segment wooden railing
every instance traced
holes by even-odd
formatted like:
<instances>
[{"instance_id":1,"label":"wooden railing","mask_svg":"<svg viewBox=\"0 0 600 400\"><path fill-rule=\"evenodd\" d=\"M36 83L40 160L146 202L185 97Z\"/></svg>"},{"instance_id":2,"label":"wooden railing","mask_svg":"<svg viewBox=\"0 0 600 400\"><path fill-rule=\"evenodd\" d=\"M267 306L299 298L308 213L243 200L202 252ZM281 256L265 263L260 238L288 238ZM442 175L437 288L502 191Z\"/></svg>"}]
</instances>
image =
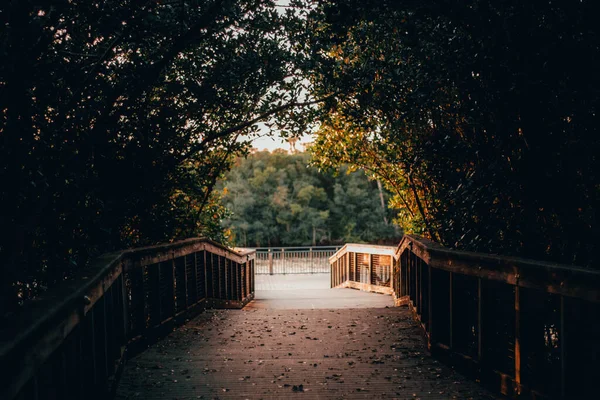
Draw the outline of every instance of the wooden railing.
<instances>
[{"instance_id":1,"label":"wooden railing","mask_svg":"<svg viewBox=\"0 0 600 400\"><path fill-rule=\"evenodd\" d=\"M143 348L150 341L172 330L173 326L207 307L228 308L240 308L254 297L254 252L237 252L205 239L190 239L176 243L126 251L102 256L83 272L44 294L31 304L26 305L16 322L0 330L0 398L4 400L22 399L103 399L110 396L128 352Z\"/></svg>"},{"instance_id":2,"label":"wooden railing","mask_svg":"<svg viewBox=\"0 0 600 400\"><path fill-rule=\"evenodd\" d=\"M393 278L395 247L357 244L347 244L336 253L328 260L331 266L331 288L346 287L368 291L387 294L393 294L392 284Z\"/></svg>"},{"instance_id":3,"label":"wooden railing","mask_svg":"<svg viewBox=\"0 0 600 400\"><path fill-rule=\"evenodd\" d=\"M424 330L429 347L433 354L469 373L485 384L511 397L576 399L596 398L600 390L600 272L596 271L523 259L451 250L425 239L406 235L395 251L392 273L392 292L398 305L407 304ZM344 282L356 280L356 273L352 276L352 255L342 256L342 250L332 258L332 286L351 286ZM366 245L361 254L375 254L375 250ZM364 290L372 289L365 285Z\"/></svg>"},{"instance_id":4,"label":"wooden railing","mask_svg":"<svg viewBox=\"0 0 600 400\"><path fill-rule=\"evenodd\" d=\"M314 247L278 247L258 248L254 249L256 252L256 274L308 274L329 273L329 265L328 260L341 246L316 246Z\"/></svg>"}]
</instances>

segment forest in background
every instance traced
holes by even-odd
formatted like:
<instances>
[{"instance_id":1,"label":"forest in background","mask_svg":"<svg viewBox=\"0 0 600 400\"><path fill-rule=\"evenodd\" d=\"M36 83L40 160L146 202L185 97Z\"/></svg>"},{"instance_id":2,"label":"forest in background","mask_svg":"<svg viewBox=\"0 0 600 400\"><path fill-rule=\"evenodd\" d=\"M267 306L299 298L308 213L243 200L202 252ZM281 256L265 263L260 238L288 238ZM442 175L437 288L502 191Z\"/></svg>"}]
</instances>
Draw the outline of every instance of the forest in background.
<instances>
[{"instance_id":1,"label":"forest in background","mask_svg":"<svg viewBox=\"0 0 600 400\"><path fill-rule=\"evenodd\" d=\"M315 1L293 0L285 8L270 0L197 0L136 2L131 0L37 3L26 0L0 3L0 204L0 316L15 311L20 302L64 280L102 253L198 236L225 241L221 221L228 216L214 188L238 157L248 154L252 139L260 135L258 122L285 138L317 131L312 157L322 170L363 169L389 189L397 223L404 232L423 235L449 247L530 258L597 268L600 197L598 114L600 107L600 38L593 0L538 2L483 0L426 2L378 0ZM310 226L308 237L328 237Z\"/></svg>"},{"instance_id":2,"label":"forest in background","mask_svg":"<svg viewBox=\"0 0 600 400\"><path fill-rule=\"evenodd\" d=\"M394 243L401 237L401 231L391 223L395 213L387 207L390 193L377 182L369 179L363 170L350 172L348 166L341 166L339 173L321 171L316 167L309 165L311 156L306 152L289 153L283 150L276 150L271 153L267 151L254 152L246 158L238 158L231 170L217 186L222 195L222 203L229 213L222 223L233 244L241 247L298 246L340 244L349 242Z\"/></svg>"}]
</instances>

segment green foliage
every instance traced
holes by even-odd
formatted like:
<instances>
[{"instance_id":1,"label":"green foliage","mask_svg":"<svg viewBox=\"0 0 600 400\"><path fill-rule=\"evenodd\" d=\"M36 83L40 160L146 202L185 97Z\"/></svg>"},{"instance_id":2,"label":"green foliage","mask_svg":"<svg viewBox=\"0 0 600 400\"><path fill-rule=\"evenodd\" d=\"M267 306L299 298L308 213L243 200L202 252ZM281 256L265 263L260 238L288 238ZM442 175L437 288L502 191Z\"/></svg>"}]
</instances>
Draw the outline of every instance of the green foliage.
<instances>
[{"instance_id":1,"label":"green foliage","mask_svg":"<svg viewBox=\"0 0 600 400\"><path fill-rule=\"evenodd\" d=\"M293 0L293 7L278 9L271 0L153 1L139 3L129 0L32 2L26 0L3 2L0 8L0 155L0 264L3 282L0 288L0 315L14 306L15 293L22 298L31 297L33 287L47 286L62 280L100 253L126 247L145 245L198 235L225 240L219 221L226 214L212 188L237 155L245 153L258 121L277 122L301 102L301 79L295 76L296 53L287 39L300 25L301 3ZM287 124L288 129L302 130L298 125Z\"/></svg>"},{"instance_id":2,"label":"green foliage","mask_svg":"<svg viewBox=\"0 0 600 400\"><path fill-rule=\"evenodd\" d=\"M288 154L281 150L270 153L265 151L253 153L244 159L240 158L219 186L224 193L223 198L224 206L231 211L231 216L223 221L223 226L232 233L237 246L289 246L325 244L351 242L376 242L400 238L395 228L387 222L391 211L381 204L379 191L375 182L369 181L362 171L349 173L345 167L339 175L320 172L317 168L309 167L310 157L308 153ZM386 190L382 194L386 199L389 195Z\"/></svg>"},{"instance_id":3,"label":"green foliage","mask_svg":"<svg viewBox=\"0 0 600 400\"><path fill-rule=\"evenodd\" d=\"M322 104L321 126L315 146L315 156L319 164L326 167L347 163L368 170L381 179L395 195L394 202L400 210L398 220L405 231L423 233L454 247L586 265L597 264L596 238L600 236L597 214L600 205L598 111L600 103L598 30L592 1L519 2L486 0L429 2L349 1L321 3L311 15L307 33L315 60L310 71L314 95L337 93Z\"/></svg>"}]
</instances>

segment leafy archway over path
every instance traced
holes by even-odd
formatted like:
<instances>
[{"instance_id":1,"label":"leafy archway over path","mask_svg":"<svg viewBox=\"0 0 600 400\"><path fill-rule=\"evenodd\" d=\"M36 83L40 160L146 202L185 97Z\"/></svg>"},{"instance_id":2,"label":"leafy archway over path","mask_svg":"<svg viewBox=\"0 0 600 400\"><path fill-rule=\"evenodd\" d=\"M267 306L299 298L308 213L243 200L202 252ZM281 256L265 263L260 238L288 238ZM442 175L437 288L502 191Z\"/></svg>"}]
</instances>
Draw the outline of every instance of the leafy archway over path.
<instances>
[{"instance_id":1,"label":"leafy archway over path","mask_svg":"<svg viewBox=\"0 0 600 400\"><path fill-rule=\"evenodd\" d=\"M598 30L591 1L530 3L486 0L429 2L351 1L321 3L310 15L310 51L318 58L312 71L313 94L344 93L329 99L322 106L321 126L313 150L317 164L327 169L348 162L381 178L396 195L393 204L401 210L396 220L406 232L422 233L453 247L593 266L598 260L595 238L599 236L597 211L600 206L597 115L600 99Z\"/></svg>"},{"instance_id":2,"label":"leafy archway over path","mask_svg":"<svg viewBox=\"0 0 600 400\"><path fill-rule=\"evenodd\" d=\"M290 36L306 22L306 10L296 2L280 8L272 0L183 0L111 1L60 1L41 6L32 1L4 2L0 8L0 59L0 183L0 260L2 279L0 315L13 308L16 298L29 298L41 287L60 281L98 255L107 251L201 235L221 240L220 220L224 211L211 192L219 175L228 168L234 156L246 153L250 139L258 133L257 122L282 122L277 128L300 131L302 124L286 125L284 115L312 102L303 93L304 82L296 69L303 56L292 46Z\"/></svg>"}]
</instances>

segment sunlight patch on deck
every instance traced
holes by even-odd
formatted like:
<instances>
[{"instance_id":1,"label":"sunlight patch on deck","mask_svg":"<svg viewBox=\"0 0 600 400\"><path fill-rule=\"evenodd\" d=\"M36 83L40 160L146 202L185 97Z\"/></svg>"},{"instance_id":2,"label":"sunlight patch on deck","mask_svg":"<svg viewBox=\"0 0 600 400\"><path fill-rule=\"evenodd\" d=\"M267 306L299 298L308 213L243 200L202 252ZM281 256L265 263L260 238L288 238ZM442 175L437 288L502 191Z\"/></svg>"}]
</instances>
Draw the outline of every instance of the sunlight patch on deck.
<instances>
[{"instance_id":1,"label":"sunlight patch on deck","mask_svg":"<svg viewBox=\"0 0 600 400\"><path fill-rule=\"evenodd\" d=\"M246 309L330 309L353 308L384 308L393 306L392 296L347 289L330 289L330 274L297 274L295 275L256 275L256 299L246 306Z\"/></svg>"}]
</instances>

